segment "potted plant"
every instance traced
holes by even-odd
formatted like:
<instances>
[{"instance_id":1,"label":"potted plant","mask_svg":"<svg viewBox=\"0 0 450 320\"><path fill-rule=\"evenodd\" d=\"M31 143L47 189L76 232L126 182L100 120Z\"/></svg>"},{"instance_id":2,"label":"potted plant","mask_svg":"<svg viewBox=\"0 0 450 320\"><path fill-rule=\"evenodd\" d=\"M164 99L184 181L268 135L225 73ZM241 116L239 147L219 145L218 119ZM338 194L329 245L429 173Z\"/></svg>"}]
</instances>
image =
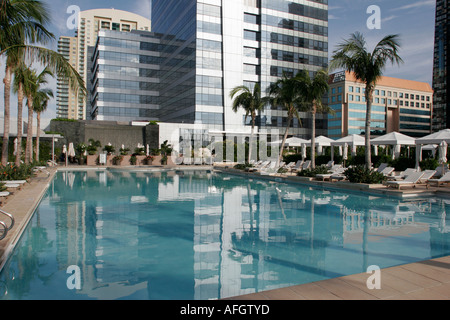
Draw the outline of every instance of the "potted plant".
<instances>
[{"instance_id":1,"label":"potted plant","mask_svg":"<svg viewBox=\"0 0 450 320\"><path fill-rule=\"evenodd\" d=\"M171 155L171 154L173 150L172 146L169 144L167 139L163 144L162 143L160 149L161 159L161 163L162 165L166 165L167 164L168 156Z\"/></svg>"},{"instance_id":2,"label":"potted plant","mask_svg":"<svg viewBox=\"0 0 450 320\"><path fill-rule=\"evenodd\" d=\"M153 155L149 155L147 156L146 156L145 160L147 165L152 165L153 159L154 161L154 157Z\"/></svg>"},{"instance_id":3,"label":"potted plant","mask_svg":"<svg viewBox=\"0 0 450 320\"><path fill-rule=\"evenodd\" d=\"M97 151L97 149L101 147L101 145L100 141L92 139L89 139L89 144L86 148L86 152L87 151L89 155L95 155Z\"/></svg>"},{"instance_id":4,"label":"potted plant","mask_svg":"<svg viewBox=\"0 0 450 320\"><path fill-rule=\"evenodd\" d=\"M83 143L81 143L76 146L76 149L79 155L79 163L80 165L84 165L86 161L86 156L85 154L87 150L87 146Z\"/></svg>"},{"instance_id":5,"label":"potted plant","mask_svg":"<svg viewBox=\"0 0 450 320\"><path fill-rule=\"evenodd\" d=\"M111 155L115 152L115 148L110 144L109 144L105 146L103 150L103 151L107 152L107 155Z\"/></svg>"},{"instance_id":6,"label":"potted plant","mask_svg":"<svg viewBox=\"0 0 450 320\"><path fill-rule=\"evenodd\" d=\"M131 165L136 165L137 161L137 158L135 154L134 154L130 157L130 161L129 159Z\"/></svg>"},{"instance_id":7,"label":"potted plant","mask_svg":"<svg viewBox=\"0 0 450 320\"><path fill-rule=\"evenodd\" d=\"M123 159L123 156L121 155L117 155L113 157L112 161L114 165L120 165Z\"/></svg>"},{"instance_id":8,"label":"potted plant","mask_svg":"<svg viewBox=\"0 0 450 320\"><path fill-rule=\"evenodd\" d=\"M122 155L128 155L128 153L130 150L129 148L125 148L123 145L122 147L119 151L121 156Z\"/></svg>"}]
</instances>

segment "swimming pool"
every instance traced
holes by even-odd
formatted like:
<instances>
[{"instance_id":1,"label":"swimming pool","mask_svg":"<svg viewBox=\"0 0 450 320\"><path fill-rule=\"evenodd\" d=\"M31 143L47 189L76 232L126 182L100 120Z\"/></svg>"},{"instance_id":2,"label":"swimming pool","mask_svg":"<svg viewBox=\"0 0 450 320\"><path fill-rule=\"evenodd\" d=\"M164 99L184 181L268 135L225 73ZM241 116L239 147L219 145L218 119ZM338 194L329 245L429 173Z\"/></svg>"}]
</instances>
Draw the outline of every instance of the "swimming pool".
<instances>
[{"instance_id":1,"label":"swimming pool","mask_svg":"<svg viewBox=\"0 0 450 320\"><path fill-rule=\"evenodd\" d=\"M0 298L5 299L114 299L202 300L223 298L278 288L363 272L372 264L381 268L433 258L450 254L450 237L446 212L450 212L450 200L438 198L402 200L353 192L315 188L299 184L288 184L201 171L167 172L137 172L107 170L95 171L58 172L11 257L0 275ZM76 273L80 276L75 282L68 282ZM75 283L80 283L79 289L69 286ZM75 273L67 272L74 267L78 269Z\"/></svg>"}]
</instances>

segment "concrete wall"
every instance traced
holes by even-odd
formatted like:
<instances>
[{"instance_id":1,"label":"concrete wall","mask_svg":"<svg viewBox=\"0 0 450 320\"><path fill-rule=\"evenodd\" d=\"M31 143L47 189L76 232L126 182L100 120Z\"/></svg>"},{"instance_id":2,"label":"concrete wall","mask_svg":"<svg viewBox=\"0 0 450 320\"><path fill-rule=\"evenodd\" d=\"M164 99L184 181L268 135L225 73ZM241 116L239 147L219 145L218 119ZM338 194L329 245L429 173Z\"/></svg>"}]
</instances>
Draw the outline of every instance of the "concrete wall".
<instances>
[{"instance_id":1,"label":"concrete wall","mask_svg":"<svg viewBox=\"0 0 450 320\"><path fill-rule=\"evenodd\" d=\"M63 143L66 144L73 142L75 146L81 143L89 144L89 139L100 140L102 147L100 153L104 146L110 143L115 147L117 154L123 144L132 154L139 143L145 146L149 144L150 149L159 148L159 125L135 126L116 122L96 121L59 121L51 120L50 127L50 131L60 133L64 136Z\"/></svg>"}]
</instances>

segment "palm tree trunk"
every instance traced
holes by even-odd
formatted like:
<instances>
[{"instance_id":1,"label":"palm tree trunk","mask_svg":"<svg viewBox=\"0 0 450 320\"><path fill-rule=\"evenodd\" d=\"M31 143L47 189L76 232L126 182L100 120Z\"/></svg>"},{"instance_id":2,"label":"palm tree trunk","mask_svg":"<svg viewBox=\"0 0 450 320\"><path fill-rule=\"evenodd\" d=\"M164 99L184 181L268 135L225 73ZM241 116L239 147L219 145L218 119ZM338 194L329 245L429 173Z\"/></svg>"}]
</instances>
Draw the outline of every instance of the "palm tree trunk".
<instances>
[{"instance_id":1,"label":"palm tree trunk","mask_svg":"<svg viewBox=\"0 0 450 320\"><path fill-rule=\"evenodd\" d=\"M293 118L293 116L290 111L288 115L288 120L286 130L283 138L282 143L280 150L280 154L277 163L277 168L278 168L282 160L283 156L283 152L286 140L287 140L288 132L291 125L292 120Z\"/></svg>"},{"instance_id":2,"label":"palm tree trunk","mask_svg":"<svg viewBox=\"0 0 450 320\"><path fill-rule=\"evenodd\" d=\"M40 136L40 128L41 116L41 112L37 112L37 134L36 139L35 154L35 158L39 163L39 154Z\"/></svg>"},{"instance_id":3,"label":"palm tree trunk","mask_svg":"<svg viewBox=\"0 0 450 320\"><path fill-rule=\"evenodd\" d=\"M372 98L373 96L372 91L373 91L372 87L368 85L366 88L366 99L367 103L366 104L367 108L366 112L365 133L365 165L368 170L372 167L371 156L371 147L370 143L371 137L371 120Z\"/></svg>"},{"instance_id":4,"label":"palm tree trunk","mask_svg":"<svg viewBox=\"0 0 450 320\"><path fill-rule=\"evenodd\" d=\"M252 148L254 137L255 120L255 116L253 114L252 116L252 125L251 134L249 142L249 146L248 157L247 163L250 163L251 160Z\"/></svg>"},{"instance_id":5,"label":"palm tree trunk","mask_svg":"<svg viewBox=\"0 0 450 320\"><path fill-rule=\"evenodd\" d=\"M19 82L19 86L17 94L18 98L18 108L17 129L17 141L18 139L17 152L15 162L16 166L20 166L21 162L22 150L22 142L23 120L23 101L24 97L23 88L23 84Z\"/></svg>"},{"instance_id":6,"label":"palm tree trunk","mask_svg":"<svg viewBox=\"0 0 450 320\"><path fill-rule=\"evenodd\" d=\"M4 128L3 139L2 150L1 165L6 166L8 159L9 142L10 124L10 103L11 81L11 73L12 75L11 67L7 66L5 72L5 77L3 81L4 83Z\"/></svg>"},{"instance_id":7,"label":"palm tree trunk","mask_svg":"<svg viewBox=\"0 0 450 320\"><path fill-rule=\"evenodd\" d=\"M27 136L26 143L25 162L26 164L30 164L33 160L32 140L33 138L33 126L32 128L33 122L33 98L29 96L28 99L28 121Z\"/></svg>"},{"instance_id":8,"label":"palm tree trunk","mask_svg":"<svg viewBox=\"0 0 450 320\"><path fill-rule=\"evenodd\" d=\"M311 168L314 169L315 167L315 143L316 125L316 108L315 103L313 103L312 118L312 130L311 149Z\"/></svg>"}]
</instances>

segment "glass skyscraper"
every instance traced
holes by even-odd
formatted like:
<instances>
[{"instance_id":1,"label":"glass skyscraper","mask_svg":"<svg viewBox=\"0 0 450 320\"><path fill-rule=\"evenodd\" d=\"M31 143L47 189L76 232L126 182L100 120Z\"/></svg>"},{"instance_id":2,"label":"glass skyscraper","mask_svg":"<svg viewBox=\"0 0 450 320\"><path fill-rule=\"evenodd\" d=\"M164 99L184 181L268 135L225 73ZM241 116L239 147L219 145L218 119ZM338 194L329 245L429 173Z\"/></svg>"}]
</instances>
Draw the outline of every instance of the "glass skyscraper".
<instances>
[{"instance_id":1,"label":"glass skyscraper","mask_svg":"<svg viewBox=\"0 0 450 320\"><path fill-rule=\"evenodd\" d=\"M436 14L435 37L434 64L433 80L434 98L433 121L433 131L438 131L446 128L450 128L450 93L448 88L450 74L448 56L448 52L450 32L449 28L450 24L450 19L449 0L436 0Z\"/></svg>"},{"instance_id":2,"label":"glass skyscraper","mask_svg":"<svg viewBox=\"0 0 450 320\"><path fill-rule=\"evenodd\" d=\"M161 53L160 106L154 115L163 122L202 124L209 129L222 130L226 132L244 132L244 112L232 112L232 101L228 93L235 87L242 85L252 86L259 82L263 91L284 73L294 75L301 70L307 70L312 73L327 66L328 48L328 0L307 1L263 0L153 0L152 17L152 31L162 35L163 44ZM280 108L276 107L263 111L258 120L259 130L282 129L287 119L286 113ZM310 123L308 113L299 113L302 118L301 124L296 120L290 134L310 138ZM326 134L327 116L318 116L317 125L317 134Z\"/></svg>"}]
</instances>

